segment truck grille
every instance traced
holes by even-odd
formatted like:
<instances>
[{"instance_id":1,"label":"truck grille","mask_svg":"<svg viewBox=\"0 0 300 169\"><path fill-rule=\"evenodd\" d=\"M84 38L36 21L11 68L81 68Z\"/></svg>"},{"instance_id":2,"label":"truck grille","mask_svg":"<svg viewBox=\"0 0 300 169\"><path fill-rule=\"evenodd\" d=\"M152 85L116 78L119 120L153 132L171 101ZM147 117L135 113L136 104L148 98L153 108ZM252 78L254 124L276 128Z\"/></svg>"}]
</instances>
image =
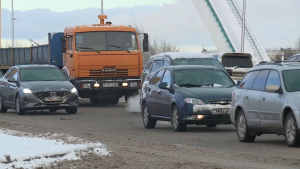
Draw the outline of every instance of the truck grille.
<instances>
[{"instance_id":1,"label":"truck grille","mask_svg":"<svg viewBox=\"0 0 300 169\"><path fill-rule=\"evenodd\" d=\"M120 77L124 76L124 77L128 76L128 69L123 69L107 68L103 68L105 69L95 70L89 70L89 76L92 77Z\"/></svg>"},{"instance_id":2,"label":"truck grille","mask_svg":"<svg viewBox=\"0 0 300 169\"><path fill-rule=\"evenodd\" d=\"M32 94L40 100L45 101L45 98L50 97L62 97L63 99L64 100L68 98L71 93L67 91L61 91L57 92L37 92Z\"/></svg>"}]
</instances>

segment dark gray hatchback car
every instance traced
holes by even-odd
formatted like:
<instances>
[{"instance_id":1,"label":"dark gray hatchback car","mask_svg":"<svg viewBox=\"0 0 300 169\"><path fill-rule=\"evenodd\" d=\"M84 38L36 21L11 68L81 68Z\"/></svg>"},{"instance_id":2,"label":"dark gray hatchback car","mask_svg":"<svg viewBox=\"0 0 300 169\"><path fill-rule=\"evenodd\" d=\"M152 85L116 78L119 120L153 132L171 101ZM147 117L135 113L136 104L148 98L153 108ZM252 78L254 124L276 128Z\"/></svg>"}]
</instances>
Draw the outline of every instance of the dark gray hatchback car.
<instances>
[{"instance_id":1,"label":"dark gray hatchback car","mask_svg":"<svg viewBox=\"0 0 300 169\"><path fill-rule=\"evenodd\" d=\"M9 69L5 75L0 79L0 113L6 113L8 109L15 109L19 115L23 114L27 111L34 110L41 110L45 109L54 112L60 109L64 109L70 114L76 114L78 105L78 94L76 89L73 85L64 75L58 67L49 65L18 65L20 66L15 66Z\"/></svg>"}]
</instances>

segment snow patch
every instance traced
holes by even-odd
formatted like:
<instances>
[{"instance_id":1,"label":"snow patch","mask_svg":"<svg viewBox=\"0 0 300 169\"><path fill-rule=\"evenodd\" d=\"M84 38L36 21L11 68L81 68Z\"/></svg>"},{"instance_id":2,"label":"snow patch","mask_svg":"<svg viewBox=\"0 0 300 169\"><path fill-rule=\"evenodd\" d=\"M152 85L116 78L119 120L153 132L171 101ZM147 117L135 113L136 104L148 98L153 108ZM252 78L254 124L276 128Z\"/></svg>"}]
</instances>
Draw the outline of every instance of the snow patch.
<instances>
[{"instance_id":1,"label":"snow patch","mask_svg":"<svg viewBox=\"0 0 300 169\"><path fill-rule=\"evenodd\" d=\"M194 52L164 52L166 53L161 53L150 57L150 58L161 57L167 55L169 55L173 60L175 59L188 58L186 59L202 58L215 58L212 56L204 53Z\"/></svg>"},{"instance_id":2,"label":"snow patch","mask_svg":"<svg viewBox=\"0 0 300 169\"><path fill-rule=\"evenodd\" d=\"M48 133L44 134L36 135L32 133L27 133L4 129L0 129L0 139L1 137L0 146L0 168L12 168L13 165L16 168L20 167L27 168L32 168L36 167L45 166L66 160L77 160L84 156L91 154L95 154L99 156L109 156L109 152L106 147L102 143L96 142L89 142L82 139L62 134L52 134ZM75 141L77 143L70 143Z\"/></svg>"},{"instance_id":3,"label":"snow patch","mask_svg":"<svg viewBox=\"0 0 300 169\"><path fill-rule=\"evenodd\" d=\"M127 104L127 108L126 108L128 112L133 113L137 113L141 112L140 103L139 105L140 97L139 95L136 96L128 98Z\"/></svg>"},{"instance_id":4,"label":"snow patch","mask_svg":"<svg viewBox=\"0 0 300 169\"><path fill-rule=\"evenodd\" d=\"M230 104L226 105L214 104L208 104L204 105L194 105L193 108L193 112L195 113L199 111L210 111L216 109L230 109L231 107L231 105Z\"/></svg>"}]
</instances>

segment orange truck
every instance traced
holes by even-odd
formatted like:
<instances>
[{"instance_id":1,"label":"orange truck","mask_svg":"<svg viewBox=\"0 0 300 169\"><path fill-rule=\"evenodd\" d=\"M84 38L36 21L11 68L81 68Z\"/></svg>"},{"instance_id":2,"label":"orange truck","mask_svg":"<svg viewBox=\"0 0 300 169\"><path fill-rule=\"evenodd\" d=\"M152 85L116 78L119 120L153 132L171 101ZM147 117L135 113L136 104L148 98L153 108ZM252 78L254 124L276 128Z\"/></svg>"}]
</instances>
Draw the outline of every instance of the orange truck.
<instances>
[{"instance_id":1,"label":"orange truck","mask_svg":"<svg viewBox=\"0 0 300 169\"><path fill-rule=\"evenodd\" d=\"M89 98L92 104L118 104L120 98L124 96L126 101L130 97L138 94L138 92L141 87L141 82L140 78L142 74L143 69L142 52L148 52L148 33L142 33L143 37L143 42L139 43L139 35L134 27L128 26L114 25L110 22L105 22L107 15L99 15L100 24L84 25L65 28L63 35L60 39L62 51L63 65L62 71L71 81L77 89L78 93L81 98Z\"/></svg>"}]
</instances>

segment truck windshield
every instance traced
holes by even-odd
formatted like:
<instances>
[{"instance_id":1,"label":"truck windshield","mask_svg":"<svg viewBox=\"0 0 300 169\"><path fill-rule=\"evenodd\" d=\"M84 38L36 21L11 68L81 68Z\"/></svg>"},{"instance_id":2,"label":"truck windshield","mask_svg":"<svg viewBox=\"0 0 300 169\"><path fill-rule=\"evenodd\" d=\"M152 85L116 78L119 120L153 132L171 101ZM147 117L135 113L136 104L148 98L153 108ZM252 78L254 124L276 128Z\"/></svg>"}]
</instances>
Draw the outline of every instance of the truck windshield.
<instances>
[{"instance_id":1,"label":"truck windshield","mask_svg":"<svg viewBox=\"0 0 300 169\"><path fill-rule=\"evenodd\" d=\"M233 67L237 66L243 68L252 68L253 66L253 64L251 58L246 56L226 56L222 57L222 63L224 67Z\"/></svg>"},{"instance_id":2,"label":"truck windshield","mask_svg":"<svg viewBox=\"0 0 300 169\"><path fill-rule=\"evenodd\" d=\"M214 66L220 69L225 71L225 69L221 64L220 62L213 58L190 58L192 59L186 58L181 58L179 59L174 59L173 62L174 65L201 65Z\"/></svg>"},{"instance_id":3,"label":"truck windshield","mask_svg":"<svg viewBox=\"0 0 300 169\"><path fill-rule=\"evenodd\" d=\"M64 81L68 80L66 78L60 70L61 69L55 68L51 68L35 67L33 68L21 68L20 71L20 81Z\"/></svg>"},{"instance_id":4,"label":"truck windshield","mask_svg":"<svg viewBox=\"0 0 300 169\"><path fill-rule=\"evenodd\" d=\"M79 51L133 51L138 49L137 47L137 43L136 34L133 32L85 32L83 33L77 33L76 36L76 50Z\"/></svg>"}]
</instances>

